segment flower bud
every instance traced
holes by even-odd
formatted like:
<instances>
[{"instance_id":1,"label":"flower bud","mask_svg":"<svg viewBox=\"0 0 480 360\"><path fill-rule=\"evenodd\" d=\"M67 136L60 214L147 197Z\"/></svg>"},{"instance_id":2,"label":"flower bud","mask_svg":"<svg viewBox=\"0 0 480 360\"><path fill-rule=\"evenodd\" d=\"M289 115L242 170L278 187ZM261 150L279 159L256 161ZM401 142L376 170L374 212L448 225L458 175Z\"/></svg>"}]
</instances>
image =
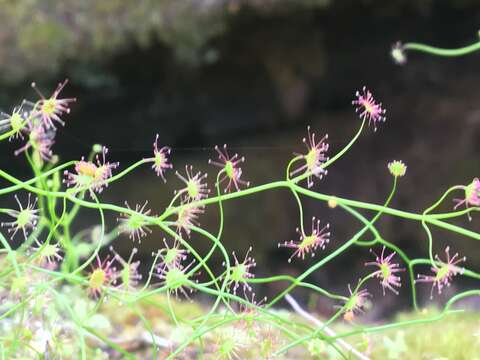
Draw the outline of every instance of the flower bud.
<instances>
[{"instance_id":1,"label":"flower bud","mask_svg":"<svg viewBox=\"0 0 480 360\"><path fill-rule=\"evenodd\" d=\"M401 42L396 42L392 47L391 51L391 55L395 63L399 65L402 65L406 63L407 59L404 49L404 48Z\"/></svg>"},{"instance_id":2,"label":"flower bud","mask_svg":"<svg viewBox=\"0 0 480 360\"><path fill-rule=\"evenodd\" d=\"M406 172L407 166L401 161L400 161L395 160L389 163L388 164L388 168L392 176L396 177L400 177L404 176Z\"/></svg>"},{"instance_id":3,"label":"flower bud","mask_svg":"<svg viewBox=\"0 0 480 360\"><path fill-rule=\"evenodd\" d=\"M337 207L338 203L336 199L337 198L331 197L328 201L327 203L329 207L333 209Z\"/></svg>"}]
</instances>

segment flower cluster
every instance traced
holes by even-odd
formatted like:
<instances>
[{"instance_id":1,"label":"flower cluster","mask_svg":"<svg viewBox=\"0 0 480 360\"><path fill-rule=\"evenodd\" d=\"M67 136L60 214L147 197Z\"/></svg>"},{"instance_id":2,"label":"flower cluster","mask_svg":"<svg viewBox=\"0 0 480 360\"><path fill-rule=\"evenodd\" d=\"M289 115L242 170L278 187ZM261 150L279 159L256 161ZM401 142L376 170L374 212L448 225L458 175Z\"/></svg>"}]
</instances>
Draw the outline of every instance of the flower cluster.
<instances>
[{"instance_id":1,"label":"flower cluster","mask_svg":"<svg viewBox=\"0 0 480 360\"><path fill-rule=\"evenodd\" d=\"M73 327L79 325L80 335L91 333L97 339L114 339L109 344L119 343L116 349L128 351L123 338L92 325L93 319L117 331L100 313L113 297L119 315L127 308L133 310L146 325L145 309L151 315L159 308L169 312L178 332L184 330L179 324L187 324L190 328L179 341L174 331L164 340L163 327L156 327L148 338L160 358L185 356L172 346L184 346L186 352L197 343L195 338L202 334L202 354L226 358L249 358L253 344L258 344L253 358L271 358L289 350L297 357L295 345L304 344L313 356L328 356L326 350L331 344L318 334L319 327L335 343L345 335L341 327L329 326L338 317L353 323L358 316L369 309L371 295L365 285L369 281L379 282L384 296L399 293L403 283L401 273L407 271L411 281L413 302L416 307L416 283L431 283L431 298L436 287L439 295L459 273L476 279L478 274L461 266L467 259L445 249L445 259L411 259L396 245L379 235L373 224L383 212L393 216L422 220L423 224L437 225L473 237L479 235L444 221L480 208L480 180L476 178L468 185L454 187L447 191L438 204L452 191L463 190L464 198L455 200L454 208L465 206L465 210L442 214L415 214L390 208L389 201L383 206L317 193L299 186L299 182L306 180L308 188L328 173L326 168L339 159L352 145L352 141L331 159L327 158L328 135L318 139L309 126L303 142L307 153L296 153L287 167L286 179L247 189L250 183L243 178L244 157L215 145L217 160L207 162L217 168L215 196L211 197L206 174L186 164L184 172L175 174L183 185L158 217L147 201L123 207L99 202L97 197L105 188L139 166L147 164L164 183L168 171L173 168L170 157L172 149L159 145L158 133L153 144L153 157L142 159L118 174L113 174L119 163L107 161L108 148L98 145L94 146L92 154L77 161L72 169L64 171L66 165L43 164L51 159L57 127L65 124L61 117L69 112L73 98L58 99L67 81L61 83L50 98L42 97L37 103L24 102L9 114L0 114L0 131L8 132L2 138L28 140L16 153L25 153L35 172L35 178L21 182L7 174L2 177L14 184L3 189L3 194L25 188L40 198L28 194L28 200L22 201L15 195L18 208L0 210L9 221L0 223L11 235L10 241L1 236L0 267L4 267L0 289L0 312L5 320L0 323L0 347L10 355L17 349L8 345L3 339L48 355L52 344L63 344L50 328L41 334L43 320L61 324L66 316L74 314L70 323L62 329L64 334L74 334ZM290 264L294 258L303 260L326 248L331 238L330 225L314 217L305 229L303 200L307 198L324 200L329 208L345 210L363 222L361 229L348 241L340 242L329 254L296 277L282 274L254 279L257 265L250 246L242 258L234 250L229 257L228 244L221 239L225 222L222 203L263 191L285 187L293 193L299 207L301 226L296 229L297 239L279 243L278 248L288 248ZM348 283L348 294L338 295L307 278L352 246L370 246L381 244L382 249L369 249L375 260L363 262L367 273L353 289ZM154 260L149 266L148 276L141 277L145 267L136 246L127 257L120 254L110 245L122 232L138 243L154 229L155 224L156 229L170 236L153 254ZM315 290L317 294L339 301L339 311L323 324L289 300L298 287ZM362 121L358 135L367 122L376 129L377 123L385 121L385 110L364 87L353 102ZM176 312L178 301L171 301L170 295L187 297L195 290L216 298L215 305L205 317L192 312ZM76 233L71 223L83 206L101 212L101 225ZM252 284L280 283L289 280L271 302L256 302ZM210 204L221 205L219 226L213 234L208 227L200 227L199 218ZM271 308L284 297L295 311L316 326L298 326L297 317ZM407 167L401 160L388 163L389 172L396 180L406 174ZM81 314L81 306L70 306L79 291L92 307ZM426 263L431 265L431 275L418 274L415 281L414 266ZM60 304L62 316L51 320L47 303ZM192 232L212 242L207 252L191 237ZM371 221L355 209L378 212ZM369 231L376 236L371 242L360 238ZM89 342L82 344L86 357L91 355ZM112 222L112 212L118 214L116 229ZM135 306L142 298L148 308ZM23 234L23 242L18 244L17 233ZM10 334L19 329L21 333L10 339ZM197 276L204 268L206 280ZM476 289L463 294L479 294ZM62 190L62 171L66 189ZM450 300L448 306L454 303L460 296ZM338 348L349 344L341 341ZM110 250L104 255L102 246ZM397 253L404 263L397 262ZM192 357L200 354L191 350Z\"/></svg>"},{"instance_id":2,"label":"flower cluster","mask_svg":"<svg viewBox=\"0 0 480 360\"><path fill-rule=\"evenodd\" d=\"M72 187L78 191L88 190L93 198L95 193L101 193L108 185L108 181L112 176L112 171L119 166L118 162L111 163L106 160L106 156L109 150L104 145L101 149L101 156L97 153L95 162L86 160L82 157L80 161L75 166L75 172L70 172L66 170L64 173L65 177L64 182L67 186Z\"/></svg>"},{"instance_id":3,"label":"flower cluster","mask_svg":"<svg viewBox=\"0 0 480 360\"><path fill-rule=\"evenodd\" d=\"M27 142L14 153L18 155L27 151L32 150L34 154L38 154L40 159L44 161L49 161L52 157L52 149L56 132L56 128L55 123L62 125L66 123L62 120L62 116L70 112L70 104L77 100L74 98L59 98L60 93L69 81L65 80L64 82L59 83L52 95L48 98L43 95L37 88L35 83L31 84L41 98L36 103L24 100L20 105L13 108L12 114L0 113L0 132L10 134L10 140L27 138Z\"/></svg>"},{"instance_id":4,"label":"flower cluster","mask_svg":"<svg viewBox=\"0 0 480 360\"><path fill-rule=\"evenodd\" d=\"M178 239L175 239L172 246L169 245L166 239L162 239L165 247L159 250L156 254L154 252L155 259L159 258L159 262L154 264L154 271L152 275L161 280L161 286L165 287L169 293L173 293L176 297L180 293L187 297L188 297L187 291L191 293L194 291L190 286L193 281L189 279L195 274L190 274L191 269L195 262L195 259L186 265L182 263L187 259L188 251L181 248L181 245Z\"/></svg>"},{"instance_id":5,"label":"flower cluster","mask_svg":"<svg viewBox=\"0 0 480 360\"><path fill-rule=\"evenodd\" d=\"M131 252L127 260L126 260L114 250L113 246L110 246L110 254L105 257L103 261L102 261L97 253L96 264L91 266L91 270L88 277L88 291L91 296L95 298L100 296L104 292L105 288L112 287L128 292L130 291L134 291L141 280L142 276L139 272L140 260L133 261L134 256L138 253L138 249L134 247Z\"/></svg>"}]
</instances>

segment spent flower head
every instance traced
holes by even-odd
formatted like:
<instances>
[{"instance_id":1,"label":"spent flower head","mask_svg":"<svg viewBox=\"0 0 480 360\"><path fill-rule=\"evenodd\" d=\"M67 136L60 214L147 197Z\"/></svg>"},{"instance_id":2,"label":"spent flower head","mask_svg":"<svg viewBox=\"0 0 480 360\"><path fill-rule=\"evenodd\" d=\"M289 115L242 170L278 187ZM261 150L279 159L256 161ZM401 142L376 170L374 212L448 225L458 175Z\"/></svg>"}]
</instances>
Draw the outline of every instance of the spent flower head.
<instances>
[{"instance_id":1,"label":"spent flower head","mask_svg":"<svg viewBox=\"0 0 480 360\"><path fill-rule=\"evenodd\" d=\"M385 122L386 119L385 114L386 110L382 108L382 104L376 102L371 92L364 86L361 93L358 90L355 95L356 99L351 102L356 108L355 110L359 115L362 120L368 120L370 126L372 124L375 132L377 129L377 122Z\"/></svg>"},{"instance_id":2,"label":"spent flower head","mask_svg":"<svg viewBox=\"0 0 480 360\"><path fill-rule=\"evenodd\" d=\"M152 169L154 169L157 175L161 177L165 183L166 181L164 174L167 169L171 169L173 166L169 161L168 157L171 153L171 149L166 146L159 148L158 143L159 136L157 133L155 140L153 144L154 152L154 156L151 160L153 161Z\"/></svg>"},{"instance_id":3,"label":"spent flower head","mask_svg":"<svg viewBox=\"0 0 480 360\"><path fill-rule=\"evenodd\" d=\"M400 267L398 263L393 263L392 259L397 253L393 252L387 256L385 256L385 251L386 247L384 245L380 256L377 255L374 251L370 249L370 252L375 255L375 261L365 263L366 266L375 266L379 268L372 274L376 277L381 279L381 283L384 296L387 288L397 295L399 294L398 290L394 289L401 287L401 281L400 277L395 274L399 272L405 271L405 269Z\"/></svg>"},{"instance_id":4,"label":"spent flower head","mask_svg":"<svg viewBox=\"0 0 480 360\"><path fill-rule=\"evenodd\" d=\"M52 128L48 129L44 128L38 121L29 121L26 127L21 130L28 134L28 141L22 147L18 149L14 152L15 156L27 151L27 150L31 149L39 155L42 160L47 161L51 159L53 154L51 148L54 145L55 141L54 141L56 133L55 129Z\"/></svg>"},{"instance_id":5,"label":"spent flower head","mask_svg":"<svg viewBox=\"0 0 480 360\"><path fill-rule=\"evenodd\" d=\"M307 185L309 188L313 186L313 175L320 179L327 174L327 170L322 167L324 163L329 158L324 154L328 151L329 145L327 142L328 138L328 133L321 140L317 142L315 138L315 133L311 133L310 126L307 127L308 137L302 140L307 149L307 154L294 153L294 156L301 157L306 163L289 173L291 177L299 173L303 173L308 174L307 179Z\"/></svg>"},{"instance_id":6,"label":"spent flower head","mask_svg":"<svg viewBox=\"0 0 480 360\"><path fill-rule=\"evenodd\" d=\"M66 123L59 117L65 114L70 112L69 104L76 101L76 98L69 98L59 99L58 96L68 82L67 78L63 83L59 83L56 89L52 95L47 99L37 88L35 83L32 83L32 89L33 87L41 98L35 110L36 114L41 118L42 123L45 128L55 128L55 121L63 126Z\"/></svg>"},{"instance_id":7,"label":"spent flower head","mask_svg":"<svg viewBox=\"0 0 480 360\"><path fill-rule=\"evenodd\" d=\"M9 216L15 219L14 221L1 223L2 227L7 227L9 233L12 233L11 238L13 238L20 229L23 234L25 239L27 238L29 231L35 228L38 222L39 218L39 209L36 209L37 197L32 201L30 192L28 198L27 204L25 208L19 200L17 195L14 195L16 201L19 207L19 210L15 210L11 209L6 212Z\"/></svg>"},{"instance_id":8,"label":"spent flower head","mask_svg":"<svg viewBox=\"0 0 480 360\"><path fill-rule=\"evenodd\" d=\"M177 170L176 175L186 186L182 189L178 191L185 195L184 199L190 201L195 201L200 200L207 197L209 192L208 185L203 181L207 178L208 174L206 173L202 175L200 171L194 174L193 171L193 166L186 165L185 168L186 176L181 175Z\"/></svg>"},{"instance_id":9,"label":"spent flower head","mask_svg":"<svg viewBox=\"0 0 480 360\"><path fill-rule=\"evenodd\" d=\"M404 47L402 43L398 41L392 46L391 51L390 53L395 63L399 65L403 65L407 62L407 58Z\"/></svg>"},{"instance_id":10,"label":"spent flower head","mask_svg":"<svg viewBox=\"0 0 480 360\"><path fill-rule=\"evenodd\" d=\"M453 277L459 274L462 274L465 269L456 265L460 263L466 261L466 257L458 258L459 254L455 253L451 258L449 251L450 249L448 245L445 249L446 261L441 260L438 255L435 255L435 259L437 263L432 266L431 270L435 275L425 275L421 274L417 275L416 283L432 283L432 286L430 296L431 300L433 297L433 292L435 287L437 287L438 293L440 295L444 287L450 286Z\"/></svg>"},{"instance_id":11,"label":"spent flower head","mask_svg":"<svg viewBox=\"0 0 480 360\"><path fill-rule=\"evenodd\" d=\"M250 182L240 179L242 173L242 169L238 166L245 161L245 157L239 157L239 154L234 154L231 158L229 155L226 144L224 144L223 151L217 146L215 146L215 150L217 151L218 155L219 162L209 159L209 164L217 166L221 168L221 172L222 174L219 180L219 183L227 182L226 186L224 190L225 193L232 191L234 189L239 192L240 188L240 185L249 186Z\"/></svg>"},{"instance_id":12,"label":"spent flower head","mask_svg":"<svg viewBox=\"0 0 480 360\"><path fill-rule=\"evenodd\" d=\"M151 234L151 230L148 228L144 217L150 215L152 209L145 209L148 204L148 200L142 205L136 204L135 208L134 213L121 213L119 218L117 218L118 222L120 223L119 228L119 233L127 233L132 241L138 240L140 242L141 238L146 236L147 232ZM125 202L126 207L131 211L132 210L127 202Z\"/></svg>"},{"instance_id":13,"label":"spent flower head","mask_svg":"<svg viewBox=\"0 0 480 360\"><path fill-rule=\"evenodd\" d=\"M399 177L403 177L406 173L407 167L402 161L395 160L393 161L388 163L388 169L391 175L395 177L395 178Z\"/></svg>"},{"instance_id":14,"label":"spent flower head","mask_svg":"<svg viewBox=\"0 0 480 360\"><path fill-rule=\"evenodd\" d=\"M246 297L247 292L252 290L251 286L246 282L250 279L254 277L254 275L251 271L252 268L256 267L256 263L254 259L249 255L252 250L252 247L249 247L244 259L241 263L237 257L235 252L231 252L234 258L234 264L230 268L230 273L226 276L228 276L233 294L236 295L237 289L241 286L243 286L243 292ZM225 263L222 264L225 266Z\"/></svg>"},{"instance_id":15,"label":"spent flower head","mask_svg":"<svg viewBox=\"0 0 480 360\"><path fill-rule=\"evenodd\" d=\"M471 206L477 207L480 206L480 181L478 178L474 178L470 184L465 186L461 186L464 190L465 195L463 199L454 199L455 204L454 209L455 209L464 204L467 209ZM469 213L467 213L469 220L471 220L471 217Z\"/></svg>"},{"instance_id":16,"label":"spent flower head","mask_svg":"<svg viewBox=\"0 0 480 360\"><path fill-rule=\"evenodd\" d=\"M320 222L321 221L312 216L312 224L311 231L310 235L306 235L303 231L298 228L296 230L299 235L299 241L295 241L293 240L278 244L278 247L283 247L295 249L294 253L291 256L287 262L291 262L292 258L296 256L299 258L305 259L305 255L310 253L313 258L317 249L324 249L329 240L331 234L329 230L330 227L328 223L320 229Z\"/></svg>"},{"instance_id":17,"label":"spent flower head","mask_svg":"<svg viewBox=\"0 0 480 360\"><path fill-rule=\"evenodd\" d=\"M67 186L75 188L78 190L88 190L93 198L94 192L101 193L104 188L108 187L108 183L107 180L112 177L112 171L119 166L119 162L111 163L105 160L108 150L104 145L101 149L101 156L97 153L95 163L92 161L88 161L83 158L75 164L75 173L66 170L64 173L65 177L64 182Z\"/></svg>"}]
</instances>

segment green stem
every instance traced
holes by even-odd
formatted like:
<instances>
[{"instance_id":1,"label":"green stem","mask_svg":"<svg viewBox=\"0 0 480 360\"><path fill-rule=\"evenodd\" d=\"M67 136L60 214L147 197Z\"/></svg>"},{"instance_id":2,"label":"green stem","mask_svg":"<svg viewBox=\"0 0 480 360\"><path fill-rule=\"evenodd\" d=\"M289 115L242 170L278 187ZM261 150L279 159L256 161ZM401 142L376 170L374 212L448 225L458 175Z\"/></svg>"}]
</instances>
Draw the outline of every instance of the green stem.
<instances>
[{"instance_id":1,"label":"green stem","mask_svg":"<svg viewBox=\"0 0 480 360\"><path fill-rule=\"evenodd\" d=\"M406 43L402 46L404 50L415 51L426 53L433 55L445 57L454 57L466 55L480 50L480 41L467 46L455 49L441 48L419 43L410 42Z\"/></svg>"}]
</instances>

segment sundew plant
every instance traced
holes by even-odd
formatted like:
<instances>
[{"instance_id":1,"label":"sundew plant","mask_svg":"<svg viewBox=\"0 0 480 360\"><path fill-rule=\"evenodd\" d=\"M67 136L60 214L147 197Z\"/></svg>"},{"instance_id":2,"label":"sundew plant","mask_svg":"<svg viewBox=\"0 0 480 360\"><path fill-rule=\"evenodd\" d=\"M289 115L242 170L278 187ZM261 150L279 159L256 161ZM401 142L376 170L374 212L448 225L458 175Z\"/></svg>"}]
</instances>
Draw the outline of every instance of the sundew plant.
<instances>
[{"instance_id":1,"label":"sundew plant","mask_svg":"<svg viewBox=\"0 0 480 360\"><path fill-rule=\"evenodd\" d=\"M445 184L445 192L423 211L417 213L393 208L390 204L408 171L404 161L394 160L385 165L385 176L391 177L391 191L382 204L368 203L321 192L322 177L335 175L334 165L352 148L363 133L372 131L377 136L388 129L387 104L381 104L372 89L361 87L353 94L351 124L353 136L340 150L332 151L323 130L306 127L305 136L290 160L285 158L285 177L263 184L251 184L242 169L246 159L223 145L212 149L208 176L190 165L175 167L175 152L161 142L162 134L152 134L153 146L150 155L132 164L120 164L110 157L107 146L96 145L82 158L62 163L53 152L55 139L68 124L68 116L77 99L61 97L67 81L63 81L48 98L33 84L38 96L37 100L23 102L2 115L0 140L18 144L15 155L32 169L32 178L21 179L0 168L2 204L17 204L13 208L1 206L0 295L0 359L93 359L116 358L190 359L351 358L368 359L375 355L370 338L374 334L438 321L463 310L458 306L459 300L480 295L480 274L467 267L466 256L455 251L457 241L480 240L480 233L452 224L451 219L464 217L473 222L480 207L480 179L468 179L461 185ZM246 253L234 253L222 241L225 207L234 206L237 199L285 188L297 202L297 238L278 240L278 247L289 254L288 262L303 263L307 257L312 259L311 265L297 277L280 273L267 278L256 272L255 247L250 247ZM160 187L166 182L175 182L177 189L170 199L165 199L163 208L151 208L148 202L113 204L102 201L102 195L143 165L150 168ZM344 284L342 293L335 293L310 280L310 276L348 251L358 247L363 249L363 271ZM384 214L417 223L424 231L428 250L422 258L411 258L399 242L383 236L375 226ZM411 318L375 325L362 323L359 315L372 310L376 300L369 292L380 287L382 297L408 296L415 315ZM342 239L334 236L335 230L316 214L306 215L302 207L306 198L326 203L332 212L345 211L358 227L352 238ZM462 55L480 48L479 42L461 50L445 50L414 43L398 44L391 51L397 63L406 63L406 52L415 50L446 56ZM320 318L300 305L295 293L301 288L333 303L329 318ZM155 229L164 235L157 240L158 248L148 262L147 276L141 276L138 252L142 238ZM424 287L444 305L438 313L424 313L417 302L418 287ZM460 277L469 277L476 286L447 298L442 291ZM440 254L434 253L432 227L449 231L449 243ZM75 232L75 223L86 209L98 213L98 221L88 228ZM202 227L202 216L208 206L218 214L217 230L212 232ZM254 293L272 283L282 284L274 297L259 299ZM130 241L132 250L129 256L122 256L114 249L119 241ZM201 242L209 243L209 252L202 256L195 247ZM214 269L210 261L219 254L224 267ZM443 214L436 209L446 203L452 210ZM107 228L107 218L116 219L115 228ZM192 306L201 293L203 306Z\"/></svg>"}]
</instances>

